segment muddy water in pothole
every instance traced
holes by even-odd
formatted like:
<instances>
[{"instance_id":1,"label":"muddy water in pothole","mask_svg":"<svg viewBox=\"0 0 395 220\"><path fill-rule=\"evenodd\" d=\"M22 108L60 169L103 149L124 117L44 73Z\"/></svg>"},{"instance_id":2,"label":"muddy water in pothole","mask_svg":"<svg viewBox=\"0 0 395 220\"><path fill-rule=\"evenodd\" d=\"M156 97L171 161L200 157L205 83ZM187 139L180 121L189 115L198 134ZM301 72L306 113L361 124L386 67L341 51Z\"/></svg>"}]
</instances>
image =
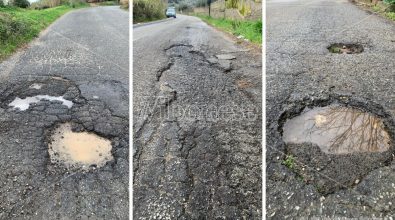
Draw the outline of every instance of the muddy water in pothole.
<instances>
[{"instance_id":1,"label":"muddy water in pothole","mask_svg":"<svg viewBox=\"0 0 395 220\"><path fill-rule=\"evenodd\" d=\"M90 166L95 165L99 167L105 166L106 162L110 161L114 158L111 153L112 146L110 141L95 134L86 132L73 132L70 124L66 123L58 127L54 132L52 136L52 141L49 145L49 152L52 162L65 164L68 167L74 167L87 168Z\"/></svg>"},{"instance_id":2,"label":"muddy water in pothole","mask_svg":"<svg viewBox=\"0 0 395 220\"><path fill-rule=\"evenodd\" d=\"M305 110L302 114L286 121L283 128L283 138L284 142L297 144L306 143L312 143L318 145L323 152L333 154L343 154L361 152L383 152L388 150L390 146L390 139L389 134L385 130L382 120L369 113L364 112L358 109L339 106L318 107Z\"/></svg>"}]
</instances>

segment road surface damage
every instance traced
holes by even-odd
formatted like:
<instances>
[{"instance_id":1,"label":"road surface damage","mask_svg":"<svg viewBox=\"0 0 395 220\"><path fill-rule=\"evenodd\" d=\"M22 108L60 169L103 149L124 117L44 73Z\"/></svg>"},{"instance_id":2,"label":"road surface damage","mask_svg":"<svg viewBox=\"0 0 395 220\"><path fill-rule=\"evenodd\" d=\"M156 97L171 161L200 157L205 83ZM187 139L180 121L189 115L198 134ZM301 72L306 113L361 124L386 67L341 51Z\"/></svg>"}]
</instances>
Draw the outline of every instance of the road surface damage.
<instances>
[{"instance_id":1,"label":"road surface damage","mask_svg":"<svg viewBox=\"0 0 395 220\"><path fill-rule=\"evenodd\" d=\"M260 120L259 105L244 95L246 87L237 87L238 71L245 69L237 66L235 70L229 66L225 68L210 50L184 43L175 43L164 49L163 53L167 56L169 61L161 69L156 87L158 92L156 97L135 96L142 100L137 103L153 103L140 109L135 109L135 119L143 121L137 129L134 140L134 179L135 217L140 218L148 217L153 215L152 219L196 219L211 216L230 218L243 216L253 218L261 218L260 205L260 140L259 136ZM236 54L229 58L237 63ZM260 71L258 67L254 72Z\"/></svg>"},{"instance_id":2,"label":"road surface damage","mask_svg":"<svg viewBox=\"0 0 395 220\"><path fill-rule=\"evenodd\" d=\"M393 159L394 150L394 132L395 124L389 113L377 104L342 95L335 95L325 99L315 98L304 99L302 103L293 103L285 109L278 122L282 126L280 130L285 146L284 154L294 159L294 164L288 167L299 176L302 182L313 185L321 194L326 195L356 185L369 173L373 170L390 164Z\"/></svg>"},{"instance_id":3,"label":"road surface damage","mask_svg":"<svg viewBox=\"0 0 395 220\"><path fill-rule=\"evenodd\" d=\"M128 122L127 118L115 116L101 99L87 99L81 95L79 87L68 79L57 77L43 77L40 79L3 83L0 87L1 96L0 101L0 122L1 166L3 170L0 175L0 219L23 218L54 219L64 215L78 217L87 216L101 218L125 218L128 214L127 205L120 205L119 210L106 208L110 204L118 204L122 201L127 204L127 188L123 187L128 183ZM33 101L21 103L21 100L29 100L29 97L35 97ZM49 97L62 97L53 99ZM64 102L69 101L72 105ZM14 102L19 99L19 103Z\"/></svg>"}]
</instances>

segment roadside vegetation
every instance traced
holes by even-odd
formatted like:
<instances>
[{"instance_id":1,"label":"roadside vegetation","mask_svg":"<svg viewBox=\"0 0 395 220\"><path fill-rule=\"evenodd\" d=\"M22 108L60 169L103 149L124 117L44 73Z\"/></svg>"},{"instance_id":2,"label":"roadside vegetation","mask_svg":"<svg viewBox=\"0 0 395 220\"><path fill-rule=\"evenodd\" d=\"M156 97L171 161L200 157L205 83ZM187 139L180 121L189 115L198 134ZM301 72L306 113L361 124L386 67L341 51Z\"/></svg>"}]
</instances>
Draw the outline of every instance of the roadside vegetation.
<instances>
[{"instance_id":1,"label":"roadside vegetation","mask_svg":"<svg viewBox=\"0 0 395 220\"><path fill-rule=\"evenodd\" d=\"M136 23L141 22L145 22L157 20L165 18L165 13L166 7L165 3L161 0L134 0L133 3L133 22Z\"/></svg>"},{"instance_id":2,"label":"roadside vegetation","mask_svg":"<svg viewBox=\"0 0 395 220\"><path fill-rule=\"evenodd\" d=\"M384 1L378 0L353 0L356 2L385 17L393 21L395 21L395 0L382 0Z\"/></svg>"},{"instance_id":3,"label":"roadside vegetation","mask_svg":"<svg viewBox=\"0 0 395 220\"><path fill-rule=\"evenodd\" d=\"M98 2L97 5L102 6L114 6L119 5L119 2L117 1L106 1L102 2Z\"/></svg>"},{"instance_id":4,"label":"roadside vegetation","mask_svg":"<svg viewBox=\"0 0 395 220\"><path fill-rule=\"evenodd\" d=\"M232 33L234 35L242 39L247 39L247 40L260 45L262 44L262 21L260 20L256 21L242 20L235 20L219 18L215 18L203 15L196 14L196 16L200 18L207 23L221 30Z\"/></svg>"},{"instance_id":5,"label":"roadside vegetation","mask_svg":"<svg viewBox=\"0 0 395 220\"><path fill-rule=\"evenodd\" d=\"M294 170L295 166L295 158L291 155L287 155L285 159L285 160L282 161L282 164L289 168L289 169Z\"/></svg>"},{"instance_id":6,"label":"roadside vegetation","mask_svg":"<svg viewBox=\"0 0 395 220\"><path fill-rule=\"evenodd\" d=\"M58 18L69 11L75 8L88 7L87 3L79 1L63 1L42 0L26 7L16 7L22 3L20 2L15 5L15 1L10 2L10 5L4 5L4 1L0 9L0 61L4 59L14 52L19 48L29 42L34 38L38 36L40 32L47 27ZM20 1L24 0L17 0Z\"/></svg>"}]
</instances>

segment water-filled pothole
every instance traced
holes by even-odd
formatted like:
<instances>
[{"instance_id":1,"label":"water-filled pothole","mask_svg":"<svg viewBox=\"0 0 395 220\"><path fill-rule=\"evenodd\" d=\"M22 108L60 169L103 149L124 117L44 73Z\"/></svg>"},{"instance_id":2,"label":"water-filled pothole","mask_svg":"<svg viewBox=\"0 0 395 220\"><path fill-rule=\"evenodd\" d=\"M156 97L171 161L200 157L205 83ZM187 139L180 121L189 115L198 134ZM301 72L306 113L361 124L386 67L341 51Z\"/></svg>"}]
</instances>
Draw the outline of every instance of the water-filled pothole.
<instances>
[{"instance_id":1,"label":"water-filled pothole","mask_svg":"<svg viewBox=\"0 0 395 220\"><path fill-rule=\"evenodd\" d=\"M355 108L346 107L334 105L323 107L316 107L312 109L306 109L301 115L287 120L283 127L283 138L284 142L292 144L312 143L318 145L323 152L331 154L344 154L360 152L383 152L389 150L390 146L390 138L389 134L385 129L383 121L374 115Z\"/></svg>"},{"instance_id":2,"label":"water-filled pothole","mask_svg":"<svg viewBox=\"0 0 395 220\"><path fill-rule=\"evenodd\" d=\"M72 131L72 125L68 122L57 127L52 134L51 138L51 142L48 149L51 160L54 163L60 163L69 168L78 168L87 169L91 166L101 167L113 159L111 152L112 148L111 141L92 133L84 132L76 132Z\"/></svg>"},{"instance_id":3,"label":"water-filled pothole","mask_svg":"<svg viewBox=\"0 0 395 220\"><path fill-rule=\"evenodd\" d=\"M327 49L332 53L347 54L351 54L362 53L364 49L362 45L356 44L350 44L337 43L330 45Z\"/></svg>"}]
</instances>

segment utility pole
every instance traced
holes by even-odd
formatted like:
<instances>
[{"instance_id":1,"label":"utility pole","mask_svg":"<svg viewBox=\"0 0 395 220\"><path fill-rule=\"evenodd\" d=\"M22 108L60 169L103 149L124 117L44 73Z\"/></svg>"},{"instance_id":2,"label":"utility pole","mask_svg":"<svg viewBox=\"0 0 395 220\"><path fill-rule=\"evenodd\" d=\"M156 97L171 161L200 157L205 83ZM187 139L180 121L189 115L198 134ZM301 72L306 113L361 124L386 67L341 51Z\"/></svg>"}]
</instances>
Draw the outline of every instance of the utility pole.
<instances>
[{"instance_id":1,"label":"utility pole","mask_svg":"<svg viewBox=\"0 0 395 220\"><path fill-rule=\"evenodd\" d=\"M211 0L208 0L209 10L209 17L211 17Z\"/></svg>"},{"instance_id":2,"label":"utility pole","mask_svg":"<svg viewBox=\"0 0 395 220\"><path fill-rule=\"evenodd\" d=\"M226 19L226 4L227 0L224 0L224 19Z\"/></svg>"}]
</instances>

